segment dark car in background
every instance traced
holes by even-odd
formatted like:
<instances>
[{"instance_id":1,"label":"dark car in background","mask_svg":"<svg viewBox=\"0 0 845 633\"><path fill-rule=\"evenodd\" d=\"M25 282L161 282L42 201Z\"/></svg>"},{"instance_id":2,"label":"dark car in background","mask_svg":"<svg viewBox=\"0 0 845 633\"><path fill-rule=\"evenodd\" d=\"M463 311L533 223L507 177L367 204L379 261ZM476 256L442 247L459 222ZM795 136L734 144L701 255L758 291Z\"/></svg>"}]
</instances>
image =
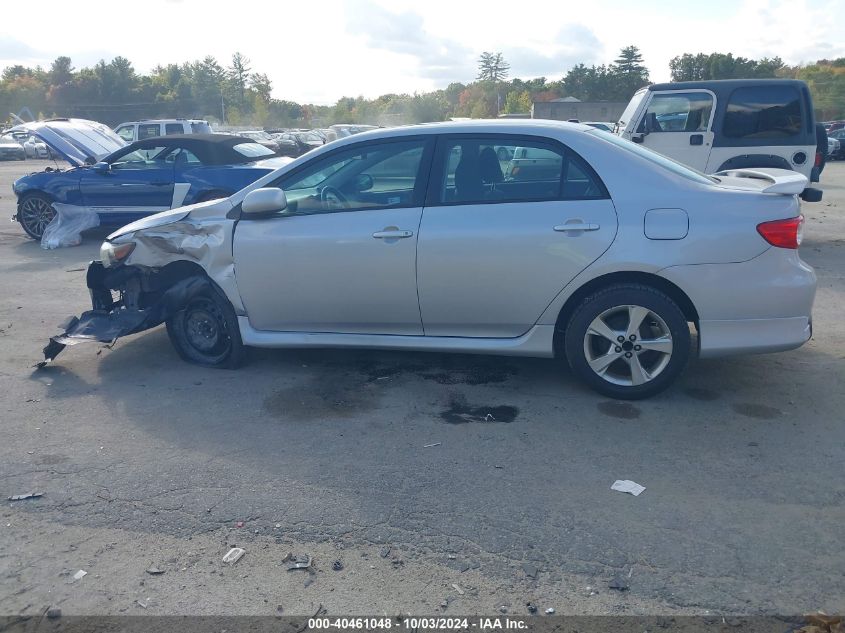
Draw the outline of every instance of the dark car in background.
<instances>
[{"instance_id":1,"label":"dark car in background","mask_svg":"<svg viewBox=\"0 0 845 633\"><path fill-rule=\"evenodd\" d=\"M279 143L268 133L262 130L250 130L248 131L240 131L235 133L239 136L250 139L255 142L278 154L280 149Z\"/></svg>"},{"instance_id":2,"label":"dark car in background","mask_svg":"<svg viewBox=\"0 0 845 633\"><path fill-rule=\"evenodd\" d=\"M40 239L56 212L54 204L58 203L96 212L102 225L123 225L145 216L174 208L228 196L289 161L250 139L238 136L213 134L174 135L150 138L127 145L109 129L95 122L72 119L24 124L26 128L47 143L72 165L72 169L37 172L18 179L12 186L18 201L16 219L31 238Z\"/></svg>"}]
</instances>

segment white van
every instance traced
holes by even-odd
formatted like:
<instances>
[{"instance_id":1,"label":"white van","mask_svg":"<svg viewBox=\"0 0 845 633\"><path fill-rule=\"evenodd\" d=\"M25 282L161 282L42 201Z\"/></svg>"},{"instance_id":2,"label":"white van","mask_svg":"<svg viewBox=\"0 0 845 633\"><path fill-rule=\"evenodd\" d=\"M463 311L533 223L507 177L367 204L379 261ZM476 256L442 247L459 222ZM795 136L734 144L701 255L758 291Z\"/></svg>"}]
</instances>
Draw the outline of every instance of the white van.
<instances>
[{"instance_id":1,"label":"white van","mask_svg":"<svg viewBox=\"0 0 845 633\"><path fill-rule=\"evenodd\" d=\"M128 143L153 137L177 134L209 134L213 131L208 121L193 119L156 119L122 123L113 129L120 137Z\"/></svg>"},{"instance_id":2,"label":"white van","mask_svg":"<svg viewBox=\"0 0 845 633\"><path fill-rule=\"evenodd\" d=\"M819 180L816 133L812 100L807 86L803 81L772 79L741 80L737 79L670 83L650 85L636 92L618 121L615 132L624 138L640 144L702 172L710 174L732 169L760 167L769 167L793 170L803 174L813 183ZM807 188L801 196L805 201L821 200L821 190Z\"/></svg>"}]
</instances>

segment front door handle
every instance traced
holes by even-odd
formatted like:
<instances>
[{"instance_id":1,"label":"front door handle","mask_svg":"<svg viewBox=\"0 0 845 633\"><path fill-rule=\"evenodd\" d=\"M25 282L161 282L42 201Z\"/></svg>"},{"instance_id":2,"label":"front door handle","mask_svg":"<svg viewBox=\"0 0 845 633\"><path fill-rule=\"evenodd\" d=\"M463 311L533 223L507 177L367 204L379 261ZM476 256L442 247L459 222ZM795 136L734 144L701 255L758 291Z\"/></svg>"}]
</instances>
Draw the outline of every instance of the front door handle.
<instances>
[{"instance_id":1,"label":"front door handle","mask_svg":"<svg viewBox=\"0 0 845 633\"><path fill-rule=\"evenodd\" d=\"M413 236L413 231L394 229L384 229L386 230L379 231L372 234L372 237L378 239L401 239Z\"/></svg>"},{"instance_id":2,"label":"front door handle","mask_svg":"<svg viewBox=\"0 0 845 633\"><path fill-rule=\"evenodd\" d=\"M582 231L594 231L600 229L600 225L592 223L573 223L569 224L564 224L555 226L553 231L559 232Z\"/></svg>"}]
</instances>

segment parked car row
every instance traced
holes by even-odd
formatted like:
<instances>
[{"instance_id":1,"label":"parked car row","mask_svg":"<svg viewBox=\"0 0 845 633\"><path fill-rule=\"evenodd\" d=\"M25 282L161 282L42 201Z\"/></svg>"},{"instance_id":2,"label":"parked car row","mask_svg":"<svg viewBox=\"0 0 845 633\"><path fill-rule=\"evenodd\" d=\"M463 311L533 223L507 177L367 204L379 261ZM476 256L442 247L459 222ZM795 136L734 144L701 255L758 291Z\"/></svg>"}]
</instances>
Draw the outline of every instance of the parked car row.
<instances>
[{"instance_id":1,"label":"parked car row","mask_svg":"<svg viewBox=\"0 0 845 633\"><path fill-rule=\"evenodd\" d=\"M0 160L53 159L53 154L45 143L33 135L23 132L9 131L0 135Z\"/></svg>"}]
</instances>

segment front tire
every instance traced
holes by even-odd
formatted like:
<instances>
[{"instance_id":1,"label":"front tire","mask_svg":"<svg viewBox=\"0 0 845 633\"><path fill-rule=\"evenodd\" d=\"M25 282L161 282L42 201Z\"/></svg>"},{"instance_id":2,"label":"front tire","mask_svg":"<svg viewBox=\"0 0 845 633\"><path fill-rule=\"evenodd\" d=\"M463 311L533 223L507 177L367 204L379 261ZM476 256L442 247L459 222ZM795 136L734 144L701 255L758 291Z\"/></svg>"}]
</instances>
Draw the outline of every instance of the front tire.
<instances>
[{"instance_id":1,"label":"front tire","mask_svg":"<svg viewBox=\"0 0 845 633\"><path fill-rule=\"evenodd\" d=\"M53 208L51 199L45 195L40 193L32 193L26 195L19 201L17 214L17 218L26 234L30 237L36 240L41 240L44 231L56 215L55 209Z\"/></svg>"},{"instance_id":2,"label":"front tire","mask_svg":"<svg viewBox=\"0 0 845 633\"><path fill-rule=\"evenodd\" d=\"M235 313L229 301L215 288L211 287L194 295L185 307L166 321L166 327L171 342L184 361L208 367L234 369L243 363L245 351L241 338Z\"/></svg>"},{"instance_id":3,"label":"front tire","mask_svg":"<svg viewBox=\"0 0 845 633\"><path fill-rule=\"evenodd\" d=\"M667 388L680 375L689 360L691 339L688 323L682 311L669 296L651 287L639 284L616 284L600 290L585 298L572 314L565 332L565 347L567 359L574 373L596 391L612 398L632 400L650 397Z\"/></svg>"}]
</instances>

